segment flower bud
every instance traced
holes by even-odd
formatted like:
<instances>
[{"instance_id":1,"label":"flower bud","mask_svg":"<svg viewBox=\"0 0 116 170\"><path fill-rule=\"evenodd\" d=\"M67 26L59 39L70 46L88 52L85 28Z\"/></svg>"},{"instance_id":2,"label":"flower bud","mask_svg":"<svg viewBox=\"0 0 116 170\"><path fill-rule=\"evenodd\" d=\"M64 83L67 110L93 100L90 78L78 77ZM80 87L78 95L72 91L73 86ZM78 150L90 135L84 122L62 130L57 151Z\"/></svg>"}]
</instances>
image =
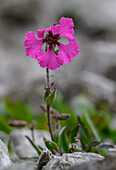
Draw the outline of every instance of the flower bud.
<instances>
[{"instance_id":1,"label":"flower bud","mask_svg":"<svg viewBox=\"0 0 116 170\"><path fill-rule=\"evenodd\" d=\"M50 85L52 84L46 84L44 88L46 90L50 90L52 86Z\"/></svg>"},{"instance_id":2,"label":"flower bud","mask_svg":"<svg viewBox=\"0 0 116 170\"><path fill-rule=\"evenodd\" d=\"M66 114L65 113L61 114L55 114L51 115L52 118L58 120L65 120L69 118L70 116L70 114Z\"/></svg>"},{"instance_id":3,"label":"flower bud","mask_svg":"<svg viewBox=\"0 0 116 170\"><path fill-rule=\"evenodd\" d=\"M23 127L27 125L28 123L26 121L20 120L15 120L10 122L9 121L8 125L14 127Z\"/></svg>"}]
</instances>

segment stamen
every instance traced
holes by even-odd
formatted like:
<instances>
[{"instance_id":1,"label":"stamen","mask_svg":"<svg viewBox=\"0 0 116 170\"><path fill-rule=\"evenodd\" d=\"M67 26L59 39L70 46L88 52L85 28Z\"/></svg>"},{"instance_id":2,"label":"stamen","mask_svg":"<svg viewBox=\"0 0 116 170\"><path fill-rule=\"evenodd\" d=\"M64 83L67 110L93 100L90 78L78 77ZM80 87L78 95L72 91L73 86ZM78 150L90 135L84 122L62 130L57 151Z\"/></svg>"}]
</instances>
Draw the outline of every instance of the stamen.
<instances>
[{"instance_id":1,"label":"stamen","mask_svg":"<svg viewBox=\"0 0 116 170\"><path fill-rule=\"evenodd\" d=\"M60 39L60 35L58 34L53 34L52 31L48 31L48 35L47 33L45 37L43 40L43 42L47 44L49 47L51 49L55 47L57 46L55 45L59 46L61 44L57 41Z\"/></svg>"}]
</instances>

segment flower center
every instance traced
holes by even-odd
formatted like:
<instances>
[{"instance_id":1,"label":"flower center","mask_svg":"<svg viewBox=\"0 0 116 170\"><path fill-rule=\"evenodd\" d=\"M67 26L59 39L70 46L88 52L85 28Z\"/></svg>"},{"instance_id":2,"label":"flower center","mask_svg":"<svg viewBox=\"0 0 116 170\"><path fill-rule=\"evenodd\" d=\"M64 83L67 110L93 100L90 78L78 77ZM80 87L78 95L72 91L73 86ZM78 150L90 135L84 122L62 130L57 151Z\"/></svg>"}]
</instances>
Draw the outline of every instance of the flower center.
<instances>
[{"instance_id":1,"label":"flower center","mask_svg":"<svg viewBox=\"0 0 116 170\"><path fill-rule=\"evenodd\" d=\"M60 43L57 41L60 39L60 35L58 34L53 34L52 31L49 31L47 35L46 33L45 39L44 37L43 42L47 44L47 46L48 44L50 49L51 49L57 46L56 45L58 46Z\"/></svg>"}]
</instances>

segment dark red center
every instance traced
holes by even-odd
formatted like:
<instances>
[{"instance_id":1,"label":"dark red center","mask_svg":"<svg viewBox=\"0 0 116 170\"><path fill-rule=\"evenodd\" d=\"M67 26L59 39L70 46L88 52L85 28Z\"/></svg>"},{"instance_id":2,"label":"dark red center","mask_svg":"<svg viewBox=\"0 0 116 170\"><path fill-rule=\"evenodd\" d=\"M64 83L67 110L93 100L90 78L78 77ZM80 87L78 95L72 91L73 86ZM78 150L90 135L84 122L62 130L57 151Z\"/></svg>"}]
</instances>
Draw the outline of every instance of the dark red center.
<instances>
[{"instance_id":1,"label":"dark red center","mask_svg":"<svg viewBox=\"0 0 116 170\"><path fill-rule=\"evenodd\" d=\"M58 34L53 34L52 31L49 31L47 35L46 33L45 39L44 37L43 42L47 44L48 46L49 44L49 48L52 49L53 47L57 47L55 46L61 44L58 42L60 38L60 35Z\"/></svg>"}]
</instances>

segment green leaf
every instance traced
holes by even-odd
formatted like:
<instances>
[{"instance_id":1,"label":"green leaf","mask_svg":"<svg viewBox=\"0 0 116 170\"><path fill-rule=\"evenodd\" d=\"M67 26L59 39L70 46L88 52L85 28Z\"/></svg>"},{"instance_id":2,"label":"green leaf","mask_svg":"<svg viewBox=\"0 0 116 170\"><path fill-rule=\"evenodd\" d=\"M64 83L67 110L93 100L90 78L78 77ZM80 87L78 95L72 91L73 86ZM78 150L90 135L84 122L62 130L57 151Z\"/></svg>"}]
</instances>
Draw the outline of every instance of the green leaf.
<instances>
[{"instance_id":1,"label":"green leaf","mask_svg":"<svg viewBox=\"0 0 116 170\"><path fill-rule=\"evenodd\" d=\"M11 129L9 125L8 127L8 121L4 116L0 115L0 131L3 131L7 133L10 133Z\"/></svg>"},{"instance_id":2,"label":"green leaf","mask_svg":"<svg viewBox=\"0 0 116 170\"><path fill-rule=\"evenodd\" d=\"M40 156L41 152L42 154L42 149L41 151L40 147L36 146L32 140L27 136L25 136L29 141Z\"/></svg>"},{"instance_id":3,"label":"green leaf","mask_svg":"<svg viewBox=\"0 0 116 170\"><path fill-rule=\"evenodd\" d=\"M7 114L6 113L6 109L5 104L3 100L0 100L0 115L6 116Z\"/></svg>"},{"instance_id":4,"label":"green leaf","mask_svg":"<svg viewBox=\"0 0 116 170\"><path fill-rule=\"evenodd\" d=\"M15 163L19 163L27 161L33 161L38 162L39 157L31 157L27 158L23 158L15 161L17 162Z\"/></svg>"},{"instance_id":5,"label":"green leaf","mask_svg":"<svg viewBox=\"0 0 116 170\"><path fill-rule=\"evenodd\" d=\"M14 152L12 147L11 144L11 139L9 137L7 148L8 148L8 152L11 160L14 162L17 160L15 159L19 159L18 155Z\"/></svg>"},{"instance_id":6,"label":"green leaf","mask_svg":"<svg viewBox=\"0 0 116 170\"><path fill-rule=\"evenodd\" d=\"M58 146L59 148L59 139L60 129L57 129L54 134L54 136L53 134L54 140Z\"/></svg>"},{"instance_id":7,"label":"green leaf","mask_svg":"<svg viewBox=\"0 0 116 170\"><path fill-rule=\"evenodd\" d=\"M75 138L77 135L79 131L79 125L77 125L71 130L72 131L68 133L70 134L70 139L71 143L74 143L75 142Z\"/></svg>"},{"instance_id":8,"label":"green leaf","mask_svg":"<svg viewBox=\"0 0 116 170\"><path fill-rule=\"evenodd\" d=\"M100 149L100 153L105 157L106 156L108 151L106 150L108 149Z\"/></svg>"},{"instance_id":9,"label":"green leaf","mask_svg":"<svg viewBox=\"0 0 116 170\"><path fill-rule=\"evenodd\" d=\"M6 99L5 101L6 109L8 113L8 114L10 117L11 118L14 120L24 120L28 122L31 122L32 121L34 117L33 115L27 106L22 103L22 101L20 101L20 100L15 103L9 99Z\"/></svg>"},{"instance_id":10,"label":"green leaf","mask_svg":"<svg viewBox=\"0 0 116 170\"><path fill-rule=\"evenodd\" d=\"M62 128L59 135L59 141L60 145L59 143L59 149L60 153L62 153L61 148L61 146L64 152L68 152L69 150L69 143L68 138L66 133L66 129L67 127L66 126Z\"/></svg>"},{"instance_id":11,"label":"green leaf","mask_svg":"<svg viewBox=\"0 0 116 170\"><path fill-rule=\"evenodd\" d=\"M46 146L52 153L56 153L58 151L58 147L56 143L52 141L50 141L44 138L44 141Z\"/></svg>"},{"instance_id":12,"label":"green leaf","mask_svg":"<svg viewBox=\"0 0 116 170\"><path fill-rule=\"evenodd\" d=\"M13 152L11 145L11 140L9 138L8 142L8 146L7 144L8 152L11 159L12 155L11 157L12 154L12 150Z\"/></svg>"},{"instance_id":13,"label":"green leaf","mask_svg":"<svg viewBox=\"0 0 116 170\"><path fill-rule=\"evenodd\" d=\"M40 130L40 129L43 130L48 130L46 131L50 130L48 128L47 121L47 117L46 113L42 113L42 114L38 116L40 117L36 118L37 121L36 128Z\"/></svg>"},{"instance_id":14,"label":"green leaf","mask_svg":"<svg viewBox=\"0 0 116 170\"><path fill-rule=\"evenodd\" d=\"M48 93L49 92L45 91L44 96L44 101L46 104L47 96L48 98Z\"/></svg>"},{"instance_id":15,"label":"green leaf","mask_svg":"<svg viewBox=\"0 0 116 170\"><path fill-rule=\"evenodd\" d=\"M85 119L86 121L94 136L96 140L97 141L101 141L101 139L98 132L97 131L97 130L94 125L89 116L86 112L85 115L84 113Z\"/></svg>"},{"instance_id":16,"label":"green leaf","mask_svg":"<svg viewBox=\"0 0 116 170\"><path fill-rule=\"evenodd\" d=\"M27 108L27 106L23 104L23 102L19 100L17 103L17 105L16 105L21 115L21 119L22 119L28 122L32 122L32 121L34 118L33 114L30 110L28 106Z\"/></svg>"},{"instance_id":17,"label":"green leaf","mask_svg":"<svg viewBox=\"0 0 116 170\"><path fill-rule=\"evenodd\" d=\"M46 99L45 101L47 105L48 105L52 104L55 99L56 95L56 89L54 89L49 95Z\"/></svg>"},{"instance_id":18,"label":"green leaf","mask_svg":"<svg viewBox=\"0 0 116 170\"><path fill-rule=\"evenodd\" d=\"M64 152L68 152L69 150L69 143L68 138L66 132L64 132L61 137L61 144Z\"/></svg>"},{"instance_id":19,"label":"green leaf","mask_svg":"<svg viewBox=\"0 0 116 170\"><path fill-rule=\"evenodd\" d=\"M90 143L87 148L86 151L86 152L90 152L92 148L97 146L98 145L102 143L102 141L98 142L94 141L95 142Z\"/></svg>"},{"instance_id":20,"label":"green leaf","mask_svg":"<svg viewBox=\"0 0 116 170\"><path fill-rule=\"evenodd\" d=\"M112 129L109 127L105 127L107 128L102 129L101 133L103 134L104 133L105 138L109 138L115 142L116 144L116 129Z\"/></svg>"},{"instance_id":21,"label":"green leaf","mask_svg":"<svg viewBox=\"0 0 116 170\"><path fill-rule=\"evenodd\" d=\"M14 120L17 119L18 115L17 114L16 106L15 105L10 99L6 99L5 102L5 104L8 114L10 117L11 118Z\"/></svg>"},{"instance_id":22,"label":"green leaf","mask_svg":"<svg viewBox=\"0 0 116 170\"><path fill-rule=\"evenodd\" d=\"M60 122L61 126L62 127L67 126L67 131L71 132L70 131L72 127L72 130L77 124L77 117L73 111L70 107L68 103L65 101L60 93L59 92L53 104L52 103L52 107L60 113L65 113L70 114L70 115L69 119L65 120Z\"/></svg>"},{"instance_id":23,"label":"green leaf","mask_svg":"<svg viewBox=\"0 0 116 170\"><path fill-rule=\"evenodd\" d=\"M91 143L91 139L89 133L87 129L84 125L79 116L78 117L78 121L80 126L79 130L80 128L80 139L83 146L84 148L88 147L86 146Z\"/></svg>"}]
</instances>

